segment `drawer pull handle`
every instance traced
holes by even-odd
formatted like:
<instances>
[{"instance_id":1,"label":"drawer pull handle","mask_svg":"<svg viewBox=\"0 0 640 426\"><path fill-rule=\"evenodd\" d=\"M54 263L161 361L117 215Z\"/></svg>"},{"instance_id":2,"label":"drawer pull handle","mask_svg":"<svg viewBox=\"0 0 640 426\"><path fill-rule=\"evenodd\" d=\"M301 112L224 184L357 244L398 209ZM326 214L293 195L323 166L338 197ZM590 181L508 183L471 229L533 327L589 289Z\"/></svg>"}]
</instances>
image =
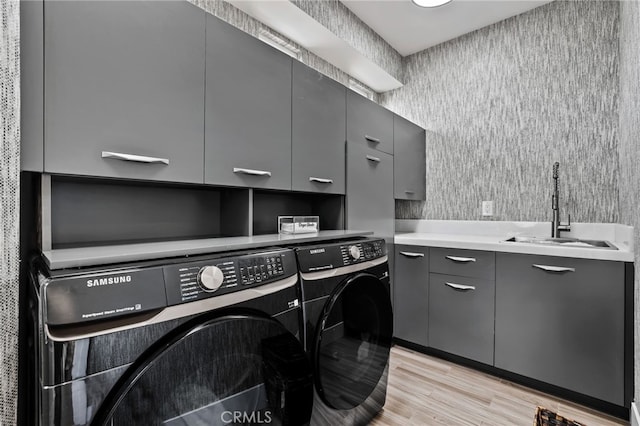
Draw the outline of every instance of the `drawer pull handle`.
<instances>
[{"instance_id":1,"label":"drawer pull handle","mask_svg":"<svg viewBox=\"0 0 640 426\"><path fill-rule=\"evenodd\" d=\"M444 284L454 289L463 291L476 290L476 287L474 286L465 285L447 282Z\"/></svg>"},{"instance_id":2,"label":"drawer pull handle","mask_svg":"<svg viewBox=\"0 0 640 426\"><path fill-rule=\"evenodd\" d=\"M333 180L332 179L328 179L315 177L309 177L309 181L314 182L326 184L332 184L333 182Z\"/></svg>"},{"instance_id":3,"label":"drawer pull handle","mask_svg":"<svg viewBox=\"0 0 640 426\"><path fill-rule=\"evenodd\" d=\"M272 175L270 171L266 171L250 169L240 168L234 168L233 171L235 173L239 173L248 175L261 176L268 176L270 177Z\"/></svg>"},{"instance_id":4,"label":"drawer pull handle","mask_svg":"<svg viewBox=\"0 0 640 426\"><path fill-rule=\"evenodd\" d=\"M475 258L467 257L449 256L445 256L445 258L451 260L455 262L466 263L472 262L476 262L476 260Z\"/></svg>"},{"instance_id":5,"label":"drawer pull handle","mask_svg":"<svg viewBox=\"0 0 640 426\"><path fill-rule=\"evenodd\" d=\"M133 162L151 164L161 164L168 165L170 159L145 156L130 154L114 152L102 151L101 156L103 158L114 159Z\"/></svg>"},{"instance_id":6,"label":"drawer pull handle","mask_svg":"<svg viewBox=\"0 0 640 426\"><path fill-rule=\"evenodd\" d=\"M366 159L373 162L379 163L381 160L380 158L369 155L366 155Z\"/></svg>"},{"instance_id":7,"label":"drawer pull handle","mask_svg":"<svg viewBox=\"0 0 640 426\"><path fill-rule=\"evenodd\" d=\"M426 256L422 253L418 253L401 251L400 254L407 257L412 258L418 258Z\"/></svg>"},{"instance_id":8,"label":"drawer pull handle","mask_svg":"<svg viewBox=\"0 0 640 426\"><path fill-rule=\"evenodd\" d=\"M567 267L555 266L545 265L533 264L532 266L547 272L555 272L559 273L566 272L575 272L575 268Z\"/></svg>"},{"instance_id":9,"label":"drawer pull handle","mask_svg":"<svg viewBox=\"0 0 640 426\"><path fill-rule=\"evenodd\" d=\"M408 194L414 194L415 192L416 191L408 190L403 191Z\"/></svg>"},{"instance_id":10,"label":"drawer pull handle","mask_svg":"<svg viewBox=\"0 0 640 426\"><path fill-rule=\"evenodd\" d=\"M372 136L366 135L364 136L367 141L375 143L380 143L381 141L381 140Z\"/></svg>"}]
</instances>

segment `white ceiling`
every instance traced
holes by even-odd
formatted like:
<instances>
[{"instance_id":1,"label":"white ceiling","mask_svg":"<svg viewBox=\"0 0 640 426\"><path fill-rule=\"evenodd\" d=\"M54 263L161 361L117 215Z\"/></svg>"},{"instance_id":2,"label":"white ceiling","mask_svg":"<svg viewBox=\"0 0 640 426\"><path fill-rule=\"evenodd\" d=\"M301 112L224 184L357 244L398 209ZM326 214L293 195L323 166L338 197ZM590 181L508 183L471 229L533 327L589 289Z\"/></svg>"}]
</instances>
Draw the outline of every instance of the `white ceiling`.
<instances>
[{"instance_id":1,"label":"white ceiling","mask_svg":"<svg viewBox=\"0 0 640 426\"><path fill-rule=\"evenodd\" d=\"M409 0L341 0L342 3L384 39L403 56L409 55L470 32L551 2L553 0L453 0L448 4L434 8L422 8L415 5Z\"/></svg>"}]
</instances>

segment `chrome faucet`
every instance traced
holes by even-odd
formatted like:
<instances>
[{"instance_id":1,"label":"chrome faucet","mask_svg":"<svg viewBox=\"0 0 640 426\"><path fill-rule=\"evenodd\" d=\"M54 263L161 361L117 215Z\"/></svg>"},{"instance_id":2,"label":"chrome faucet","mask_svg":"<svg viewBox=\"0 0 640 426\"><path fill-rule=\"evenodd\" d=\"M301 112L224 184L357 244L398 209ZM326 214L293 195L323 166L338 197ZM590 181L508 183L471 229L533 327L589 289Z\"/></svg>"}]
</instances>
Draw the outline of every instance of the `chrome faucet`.
<instances>
[{"instance_id":1,"label":"chrome faucet","mask_svg":"<svg viewBox=\"0 0 640 426\"><path fill-rule=\"evenodd\" d=\"M558 177L559 162L555 162L553 166L553 170L554 188L552 198L552 208L553 214L551 236L552 238L556 238L560 237L560 232L566 232L570 231L571 219L570 215L568 215L568 224L561 224L559 205Z\"/></svg>"}]
</instances>

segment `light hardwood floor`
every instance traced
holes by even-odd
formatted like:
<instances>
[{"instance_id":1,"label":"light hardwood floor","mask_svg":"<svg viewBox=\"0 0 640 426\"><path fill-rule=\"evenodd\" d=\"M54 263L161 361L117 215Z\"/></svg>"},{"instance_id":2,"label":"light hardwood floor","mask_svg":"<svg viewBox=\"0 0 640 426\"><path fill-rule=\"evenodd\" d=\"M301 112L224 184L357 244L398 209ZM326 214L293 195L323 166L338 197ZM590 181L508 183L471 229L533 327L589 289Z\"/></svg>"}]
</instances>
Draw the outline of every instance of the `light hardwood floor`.
<instances>
[{"instance_id":1,"label":"light hardwood floor","mask_svg":"<svg viewBox=\"0 0 640 426\"><path fill-rule=\"evenodd\" d=\"M506 426L532 426L537 406L542 406L553 411L566 418L581 422L588 426L624 425L629 423L582 406L487 374L398 346L394 346L391 351L389 382L386 404L383 412L378 415L371 424L376 425L435 425L459 426L469 425Z\"/></svg>"}]
</instances>

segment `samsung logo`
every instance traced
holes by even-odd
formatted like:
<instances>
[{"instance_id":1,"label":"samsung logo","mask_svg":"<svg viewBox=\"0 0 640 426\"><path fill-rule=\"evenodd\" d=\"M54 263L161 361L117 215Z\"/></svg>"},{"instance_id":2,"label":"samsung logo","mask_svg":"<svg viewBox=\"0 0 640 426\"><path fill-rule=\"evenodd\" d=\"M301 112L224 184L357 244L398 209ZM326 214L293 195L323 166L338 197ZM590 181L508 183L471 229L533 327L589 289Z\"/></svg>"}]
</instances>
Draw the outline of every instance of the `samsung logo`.
<instances>
[{"instance_id":1,"label":"samsung logo","mask_svg":"<svg viewBox=\"0 0 640 426\"><path fill-rule=\"evenodd\" d=\"M324 248L320 248L318 249L313 249L308 252L311 254L318 254L326 252Z\"/></svg>"},{"instance_id":2,"label":"samsung logo","mask_svg":"<svg viewBox=\"0 0 640 426\"><path fill-rule=\"evenodd\" d=\"M87 287L91 287L109 285L117 284L122 283L129 283L133 280L130 275L125 275L121 276L115 276L104 278L99 278L91 280L87 280Z\"/></svg>"}]
</instances>

